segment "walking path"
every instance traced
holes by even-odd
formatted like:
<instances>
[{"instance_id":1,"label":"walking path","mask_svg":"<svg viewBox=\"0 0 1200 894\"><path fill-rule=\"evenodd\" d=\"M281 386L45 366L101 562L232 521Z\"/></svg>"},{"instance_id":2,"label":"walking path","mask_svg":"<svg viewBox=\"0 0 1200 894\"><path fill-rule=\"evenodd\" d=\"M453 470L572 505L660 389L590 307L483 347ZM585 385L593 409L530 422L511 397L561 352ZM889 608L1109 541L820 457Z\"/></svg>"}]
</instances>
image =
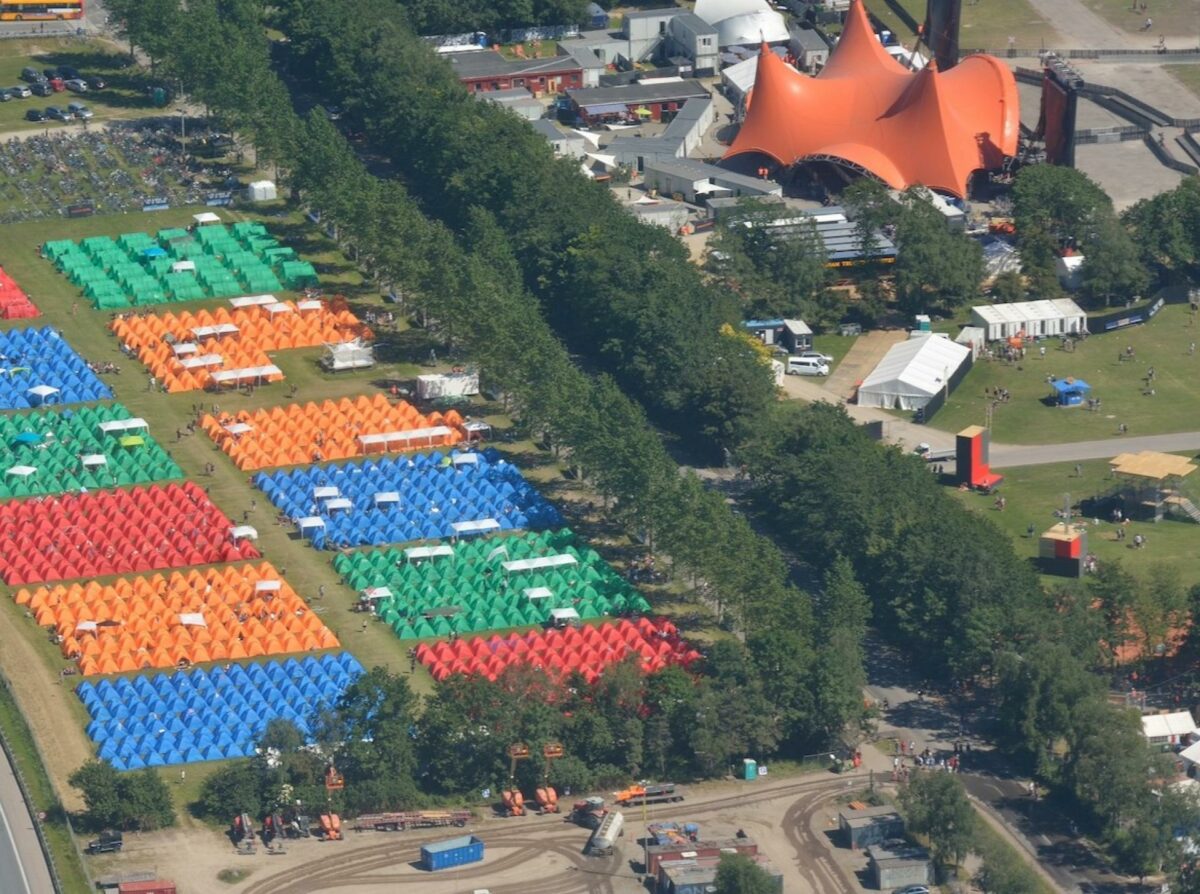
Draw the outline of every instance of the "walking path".
<instances>
[{"instance_id":1,"label":"walking path","mask_svg":"<svg viewBox=\"0 0 1200 894\"><path fill-rule=\"evenodd\" d=\"M1108 439L1052 445L1009 445L992 443L990 453L990 465L994 468L1007 468L1063 462L1110 458L1125 452L1135 453L1146 450L1165 452L1200 451L1200 431L1131 437L1116 437Z\"/></svg>"},{"instance_id":2,"label":"walking path","mask_svg":"<svg viewBox=\"0 0 1200 894\"><path fill-rule=\"evenodd\" d=\"M852 399L858 385L875 367L893 345L908 338L907 333L902 330L873 330L857 338L845 356L840 360L832 373L824 383L824 387L827 393L843 399Z\"/></svg>"},{"instance_id":3,"label":"walking path","mask_svg":"<svg viewBox=\"0 0 1200 894\"><path fill-rule=\"evenodd\" d=\"M1160 32L1153 29L1147 32L1131 33L1115 26L1093 11L1082 0L1028 0L1031 6L1058 31L1062 38L1059 45L1069 47L1085 47L1091 49L1105 49L1150 48L1157 44ZM1185 35L1171 35L1175 44ZM1153 10L1148 13L1153 19Z\"/></svg>"},{"instance_id":4,"label":"walking path","mask_svg":"<svg viewBox=\"0 0 1200 894\"><path fill-rule=\"evenodd\" d=\"M49 871L43 856L30 815L21 794L12 768L4 754L0 751L0 890L8 894L38 894L54 891Z\"/></svg>"}]
</instances>

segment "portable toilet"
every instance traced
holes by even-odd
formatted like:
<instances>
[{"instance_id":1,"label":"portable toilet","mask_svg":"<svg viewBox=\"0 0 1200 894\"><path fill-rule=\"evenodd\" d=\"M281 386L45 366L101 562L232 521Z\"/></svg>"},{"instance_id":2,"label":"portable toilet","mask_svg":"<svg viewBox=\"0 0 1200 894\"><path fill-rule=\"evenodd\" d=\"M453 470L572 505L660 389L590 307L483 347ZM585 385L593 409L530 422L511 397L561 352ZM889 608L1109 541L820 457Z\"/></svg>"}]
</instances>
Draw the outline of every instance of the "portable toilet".
<instances>
[{"instance_id":1,"label":"portable toilet","mask_svg":"<svg viewBox=\"0 0 1200 894\"><path fill-rule=\"evenodd\" d=\"M744 780L751 781L758 779L758 770L757 763L754 759L746 758L744 761Z\"/></svg>"},{"instance_id":2,"label":"portable toilet","mask_svg":"<svg viewBox=\"0 0 1200 894\"><path fill-rule=\"evenodd\" d=\"M930 315L920 314L915 316L914 320L915 322L914 329L919 332L932 332L932 327Z\"/></svg>"}]
</instances>

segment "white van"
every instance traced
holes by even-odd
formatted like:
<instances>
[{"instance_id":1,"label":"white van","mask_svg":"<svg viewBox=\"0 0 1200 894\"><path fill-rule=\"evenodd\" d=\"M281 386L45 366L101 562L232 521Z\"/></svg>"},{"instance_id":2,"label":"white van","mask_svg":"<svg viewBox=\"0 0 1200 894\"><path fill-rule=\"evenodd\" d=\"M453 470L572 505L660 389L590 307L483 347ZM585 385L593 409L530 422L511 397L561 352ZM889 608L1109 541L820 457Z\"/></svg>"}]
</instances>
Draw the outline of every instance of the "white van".
<instances>
[{"instance_id":1,"label":"white van","mask_svg":"<svg viewBox=\"0 0 1200 894\"><path fill-rule=\"evenodd\" d=\"M790 375L819 376L827 376L830 370L827 362L817 357L806 357L790 356L787 361L786 372Z\"/></svg>"}]
</instances>

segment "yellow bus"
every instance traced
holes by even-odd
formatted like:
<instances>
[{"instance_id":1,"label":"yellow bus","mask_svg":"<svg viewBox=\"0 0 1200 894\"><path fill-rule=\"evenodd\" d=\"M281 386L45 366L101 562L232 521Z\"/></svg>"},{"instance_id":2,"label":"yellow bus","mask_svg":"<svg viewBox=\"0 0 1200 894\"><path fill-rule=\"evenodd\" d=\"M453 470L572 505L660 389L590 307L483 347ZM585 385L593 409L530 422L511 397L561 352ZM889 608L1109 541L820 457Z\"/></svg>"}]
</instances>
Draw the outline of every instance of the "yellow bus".
<instances>
[{"instance_id":1,"label":"yellow bus","mask_svg":"<svg viewBox=\"0 0 1200 894\"><path fill-rule=\"evenodd\" d=\"M0 0L0 21L47 20L81 19L83 15L83 0L10 0Z\"/></svg>"}]
</instances>

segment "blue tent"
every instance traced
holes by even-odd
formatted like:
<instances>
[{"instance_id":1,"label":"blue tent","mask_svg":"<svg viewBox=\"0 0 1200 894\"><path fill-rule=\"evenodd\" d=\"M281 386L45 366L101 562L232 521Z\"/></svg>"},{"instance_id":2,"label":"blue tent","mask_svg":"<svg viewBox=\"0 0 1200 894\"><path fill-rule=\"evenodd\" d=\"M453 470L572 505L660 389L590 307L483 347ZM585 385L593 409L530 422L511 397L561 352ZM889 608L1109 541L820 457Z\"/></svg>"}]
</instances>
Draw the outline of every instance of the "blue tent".
<instances>
[{"instance_id":1,"label":"blue tent","mask_svg":"<svg viewBox=\"0 0 1200 894\"><path fill-rule=\"evenodd\" d=\"M1086 381L1076 378L1068 377L1064 379L1052 380L1051 384L1054 391L1054 399L1059 406L1075 406L1080 405L1084 402L1091 387Z\"/></svg>"}]
</instances>

